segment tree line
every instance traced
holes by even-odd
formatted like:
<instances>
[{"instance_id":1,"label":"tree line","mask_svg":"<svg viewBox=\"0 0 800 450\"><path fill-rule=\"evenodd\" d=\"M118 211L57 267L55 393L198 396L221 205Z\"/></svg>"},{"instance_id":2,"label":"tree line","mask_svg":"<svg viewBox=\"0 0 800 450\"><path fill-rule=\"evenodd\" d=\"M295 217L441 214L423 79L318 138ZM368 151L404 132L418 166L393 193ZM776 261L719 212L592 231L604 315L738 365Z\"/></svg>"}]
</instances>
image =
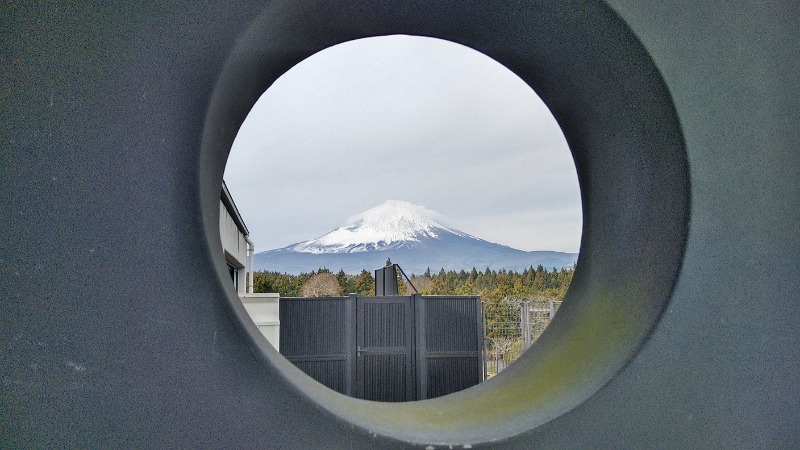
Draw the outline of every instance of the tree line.
<instances>
[{"instance_id":1,"label":"tree line","mask_svg":"<svg viewBox=\"0 0 800 450\"><path fill-rule=\"evenodd\" d=\"M572 279L574 268L565 268L548 270L539 264L536 268L530 267L520 272L502 269L498 271L487 268L481 272L474 267L469 271L461 270L457 271L440 269L437 273L432 273L429 268L421 275L411 275L410 281L420 294L427 295L479 295L483 301L494 302L509 298L544 298L562 300ZM375 286L373 274L365 269L356 275L346 274L342 270L334 274L325 267L314 271L297 275L266 271L254 272L254 292L278 292L282 297L331 296L345 295L352 293L363 296L373 295ZM401 295L408 295L415 292L407 281L403 280L398 284Z\"/></svg>"}]
</instances>

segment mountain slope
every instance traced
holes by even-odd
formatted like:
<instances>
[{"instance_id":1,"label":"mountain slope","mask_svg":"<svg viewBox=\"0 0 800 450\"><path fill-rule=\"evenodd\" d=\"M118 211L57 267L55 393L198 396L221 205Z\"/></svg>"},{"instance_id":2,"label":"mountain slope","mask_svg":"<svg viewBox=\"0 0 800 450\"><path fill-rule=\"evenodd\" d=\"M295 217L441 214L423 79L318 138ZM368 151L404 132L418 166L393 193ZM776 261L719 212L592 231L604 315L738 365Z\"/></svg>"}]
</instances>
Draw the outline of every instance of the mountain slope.
<instances>
[{"instance_id":1,"label":"mountain slope","mask_svg":"<svg viewBox=\"0 0 800 450\"><path fill-rule=\"evenodd\" d=\"M400 265L409 275L413 273L420 274L428 268L432 270L455 270L477 268L481 270L485 268L519 270L540 264L548 268L571 266L577 261L577 254L548 251L523 251L477 238L442 224L444 220L438 214L423 207L402 201L391 200L349 219L347 224L318 238L255 254L255 269L297 274L325 267L333 271L343 270L347 273L357 273L364 269L371 271L384 265L387 258Z\"/></svg>"}]
</instances>

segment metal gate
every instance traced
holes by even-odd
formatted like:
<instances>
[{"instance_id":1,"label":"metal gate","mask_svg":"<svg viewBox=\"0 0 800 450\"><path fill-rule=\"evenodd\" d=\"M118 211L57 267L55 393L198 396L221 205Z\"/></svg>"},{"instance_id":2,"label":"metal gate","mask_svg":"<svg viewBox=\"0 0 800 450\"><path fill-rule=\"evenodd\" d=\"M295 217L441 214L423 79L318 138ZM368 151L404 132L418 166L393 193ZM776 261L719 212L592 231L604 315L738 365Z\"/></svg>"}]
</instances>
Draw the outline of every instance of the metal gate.
<instances>
[{"instance_id":1,"label":"metal gate","mask_svg":"<svg viewBox=\"0 0 800 450\"><path fill-rule=\"evenodd\" d=\"M344 394L369 400L392 402L418 400L436 397L458 391L479 383L482 379L482 317L479 297L457 297L423 296L416 294L411 296L360 297L280 298L280 352L308 375L330 388Z\"/></svg>"},{"instance_id":2,"label":"metal gate","mask_svg":"<svg viewBox=\"0 0 800 450\"><path fill-rule=\"evenodd\" d=\"M356 396L363 399L390 402L415 400L414 357L414 312L412 306L412 297L390 296L392 297L357 297L357 354Z\"/></svg>"}]
</instances>

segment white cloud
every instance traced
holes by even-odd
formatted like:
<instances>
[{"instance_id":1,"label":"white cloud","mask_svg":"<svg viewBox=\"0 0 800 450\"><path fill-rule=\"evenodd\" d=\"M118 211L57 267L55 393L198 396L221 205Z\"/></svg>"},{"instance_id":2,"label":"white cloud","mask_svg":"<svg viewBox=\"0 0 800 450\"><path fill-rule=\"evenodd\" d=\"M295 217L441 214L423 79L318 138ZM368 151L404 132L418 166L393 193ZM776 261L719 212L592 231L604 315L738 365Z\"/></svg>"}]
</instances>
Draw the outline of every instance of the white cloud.
<instances>
[{"instance_id":1,"label":"white cloud","mask_svg":"<svg viewBox=\"0 0 800 450\"><path fill-rule=\"evenodd\" d=\"M580 198L575 170L565 141L554 119L541 101L518 77L488 57L465 47L445 41L407 36L390 36L348 42L320 52L294 67L276 82L258 102L242 126L229 159L225 179L260 251L316 237L344 224L347 218L395 197L439 211L466 232L488 240L526 250L545 249L578 251L581 230Z\"/></svg>"}]
</instances>

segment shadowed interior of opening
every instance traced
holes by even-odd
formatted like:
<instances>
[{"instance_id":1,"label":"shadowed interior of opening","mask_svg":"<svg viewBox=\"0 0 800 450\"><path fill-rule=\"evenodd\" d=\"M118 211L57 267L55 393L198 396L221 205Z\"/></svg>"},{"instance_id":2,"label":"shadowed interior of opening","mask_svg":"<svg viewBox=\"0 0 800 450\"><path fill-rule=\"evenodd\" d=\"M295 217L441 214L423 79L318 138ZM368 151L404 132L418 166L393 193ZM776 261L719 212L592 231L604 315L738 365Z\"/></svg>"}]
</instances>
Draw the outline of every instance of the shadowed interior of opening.
<instances>
[{"instance_id":1,"label":"shadowed interior of opening","mask_svg":"<svg viewBox=\"0 0 800 450\"><path fill-rule=\"evenodd\" d=\"M410 17L383 16L377 9L353 10L351 15L342 15L333 30L319 3L292 10L269 4L234 46L216 83L204 125L198 183L209 260L223 288L231 277L219 255L219 196L225 165L238 130L259 97L284 73L319 51L354 39L398 33L442 37L480 51L512 70L538 93L552 111L569 143L579 180L583 216L580 258L568 291L554 321L519 360L489 380L470 389L430 400L394 403L366 401L342 395L313 380L276 351L250 321L246 307L231 288L219 302L241 326L237 328L258 369L266 375L265 385L287 392L292 401L310 403L328 419L371 434L421 444L494 442L533 430L595 398L638 353L663 315L683 262L690 211L689 166L682 132L669 89L636 35L606 5L584 4L564 9L561 4L547 2L518 6L527 13L507 15L508 8L462 9L457 21L450 20L451 10L431 8Z\"/></svg>"}]
</instances>

